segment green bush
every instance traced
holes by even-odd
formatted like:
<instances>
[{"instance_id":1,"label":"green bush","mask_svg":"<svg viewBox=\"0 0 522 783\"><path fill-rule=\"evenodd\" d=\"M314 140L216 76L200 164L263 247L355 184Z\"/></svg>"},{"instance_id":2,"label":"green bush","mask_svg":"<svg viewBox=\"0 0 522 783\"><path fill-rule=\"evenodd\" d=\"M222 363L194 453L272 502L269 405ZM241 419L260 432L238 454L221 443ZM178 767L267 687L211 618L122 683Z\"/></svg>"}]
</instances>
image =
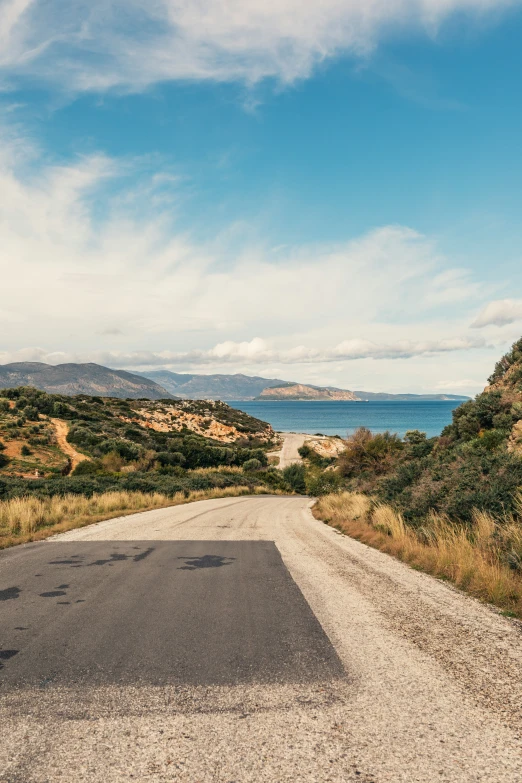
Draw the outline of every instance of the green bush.
<instances>
[{"instance_id":1,"label":"green bush","mask_svg":"<svg viewBox=\"0 0 522 783\"><path fill-rule=\"evenodd\" d=\"M245 461L242 466L243 471L248 472L260 470L263 467L259 459L253 458L252 459Z\"/></svg>"},{"instance_id":2,"label":"green bush","mask_svg":"<svg viewBox=\"0 0 522 783\"><path fill-rule=\"evenodd\" d=\"M347 439L347 449L341 453L338 459L339 472L346 477L355 476L369 470L376 474L381 474L389 470L398 454L403 450L404 445L398 436L388 432L372 434L370 430L361 426L352 436Z\"/></svg>"},{"instance_id":3,"label":"green bush","mask_svg":"<svg viewBox=\"0 0 522 783\"><path fill-rule=\"evenodd\" d=\"M91 476L103 471L103 465L98 461L84 460L78 464L74 470L71 475L74 476Z\"/></svg>"},{"instance_id":4,"label":"green bush","mask_svg":"<svg viewBox=\"0 0 522 783\"><path fill-rule=\"evenodd\" d=\"M307 494L317 497L323 495L338 492L341 486L341 478L337 472L333 471L325 471L318 473L311 473L306 476L306 490Z\"/></svg>"},{"instance_id":5,"label":"green bush","mask_svg":"<svg viewBox=\"0 0 522 783\"><path fill-rule=\"evenodd\" d=\"M32 452L30 448L25 444L23 444L21 450L21 454L24 456L28 456L32 454Z\"/></svg>"},{"instance_id":6,"label":"green bush","mask_svg":"<svg viewBox=\"0 0 522 783\"><path fill-rule=\"evenodd\" d=\"M282 473L284 480L291 489L293 491L300 494L306 494L306 486L305 479L306 473L304 465L297 463L285 467Z\"/></svg>"}]
</instances>

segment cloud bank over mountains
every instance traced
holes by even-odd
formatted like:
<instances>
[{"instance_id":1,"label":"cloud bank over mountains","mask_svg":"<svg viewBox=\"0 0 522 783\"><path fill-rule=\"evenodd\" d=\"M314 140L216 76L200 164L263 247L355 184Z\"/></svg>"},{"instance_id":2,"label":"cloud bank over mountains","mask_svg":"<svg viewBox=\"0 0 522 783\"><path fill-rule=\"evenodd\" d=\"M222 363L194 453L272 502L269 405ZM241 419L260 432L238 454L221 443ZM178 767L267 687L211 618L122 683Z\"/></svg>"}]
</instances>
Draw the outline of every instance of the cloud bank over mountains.
<instances>
[{"instance_id":1,"label":"cloud bank over mountains","mask_svg":"<svg viewBox=\"0 0 522 783\"><path fill-rule=\"evenodd\" d=\"M3 297L0 307L0 329L10 336L10 348L0 355L0 361L32 360L50 362L93 361L117 367L223 368L233 365L242 370L298 364L316 368L370 359L382 362L472 352L487 345L485 338L467 330L485 295L484 287L465 269L451 266L434 241L406 226L382 226L344 243L275 248L251 237L262 233L227 229L211 243L202 243L176 225L174 203L183 197L183 188L175 177L165 178L161 171L143 170L141 161L117 161L100 154L79 158L66 165L47 162L29 142L6 129L0 155L0 235Z\"/></svg>"},{"instance_id":2,"label":"cloud bank over mountains","mask_svg":"<svg viewBox=\"0 0 522 783\"><path fill-rule=\"evenodd\" d=\"M273 364L280 365L325 363L363 359L409 359L414 357L431 356L483 347L486 341L480 339L459 338L435 341L418 342L402 341L395 344L378 344L363 340L347 340L331 349L310 349L303 345L287 350L276 350L262 338L255 338L249 342L225 341L206 351L176 352L169 351L91 352L80 354L61 352L49 352L39 348L29 348L11 352L0 351L0 363L33 361L54 364L73 362L93 362L116 368L152 368L156 367L179 368L185 366L203 368L212 365L240 364L260 365Z\"/></svg>"},{"instance_id":3,"label":"cloud bank over mountains","mask_svg":"<svg viewBox=\"0 0 522 783\"><path fill-rule=\"evenodd\" d=\"M447 19L459 13L472 17L496 14L512 6L520 5L520 0L317 0L112 0L0 0L0 69L7 79L17 76L27 76L55 83L70 91L141 90L155 83L176 80L238 81L249 85L269 77L285 85L309 76L319 64L344 54L366 57L385 38L397 30L416 29L433 36Z\"/></svg>"}]
</instances>

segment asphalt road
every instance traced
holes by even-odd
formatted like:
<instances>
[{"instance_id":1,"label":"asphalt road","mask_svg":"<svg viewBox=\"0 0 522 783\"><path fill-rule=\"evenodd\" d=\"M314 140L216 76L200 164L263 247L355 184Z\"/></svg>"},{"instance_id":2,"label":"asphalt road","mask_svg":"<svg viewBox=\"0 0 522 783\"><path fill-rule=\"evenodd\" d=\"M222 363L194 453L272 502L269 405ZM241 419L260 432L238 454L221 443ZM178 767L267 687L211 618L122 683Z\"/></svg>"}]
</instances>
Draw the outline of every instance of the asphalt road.
<instances>
[{"instance_id":1,"label":"asphalt road","mask_svg":"<svg viewBox=\"0 0 522 783\"><path fill-rule=\"evenodd\" d=\"M522 782L522 626L439 582L343 536L312 518L305 498L257 497L208 501L135 515L67 533L50 541L0 552L0 780L15 783L154 781L241 783L257 781L362 781L372 783L451 781Z\"/></svg>"},{"instance_id":2,"label":"asphalt road","mask_svg":"<svg viewBox=\"0 0 522 783\"><path fill-rule=\"evenodd\" d=\"M2 580L9 585L3 590L2 614L3 640L11 655L3 657L2 690L32 686L126 684L232 685L244 683L304 682L343 677L343 667L327 637L288 572L275 545L268 541L97 542L35 544L25 549L21 575L19 558L10 550L2 557Z\"/></svg>"}]
</instances>

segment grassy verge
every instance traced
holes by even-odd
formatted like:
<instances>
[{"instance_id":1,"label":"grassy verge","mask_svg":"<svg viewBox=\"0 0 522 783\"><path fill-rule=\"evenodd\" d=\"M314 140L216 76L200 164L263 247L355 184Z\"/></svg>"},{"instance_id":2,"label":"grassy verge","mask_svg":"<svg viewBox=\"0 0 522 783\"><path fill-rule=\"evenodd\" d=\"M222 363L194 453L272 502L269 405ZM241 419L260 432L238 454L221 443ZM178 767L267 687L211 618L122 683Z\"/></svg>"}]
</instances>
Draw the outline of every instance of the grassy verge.
<instances>
[{"instance_id":1,"label":"grassy verge","mask_svg":"<svg viewBox=\"0 0 522 783\"><path fill-rule=\"evenodd\" d=\"M186 494L180 493L170 496L156 492L152 493L117 491L96 494L90 497L75 495L55 496L50 498L22 497L0 502L0 549L20 544L44 539L54 534L113 518L164 507L175 506L201 500L226 497L237 497L245 495L273 493L272 491L262 487L236 486L195 491Z\"/></svg>"},{"instance_id":2,"label":"grassy verge","mask_svg":"<svg viewBox=\"0 0 522 783\"><path fill-rule=\"evenodd\" d=\"M421 570L449 581L474 596L497 606L506 614L522 618L522 523L512 516L498 521L486 512L475 512L471 526L456 525L446 518L432 514L419 529L408 527L401 516L390 506L373 502L369 497L358 493L345 492L320 498L313 508L314 515L352 537L394 556Z\"/></svg>"}]
</instances>

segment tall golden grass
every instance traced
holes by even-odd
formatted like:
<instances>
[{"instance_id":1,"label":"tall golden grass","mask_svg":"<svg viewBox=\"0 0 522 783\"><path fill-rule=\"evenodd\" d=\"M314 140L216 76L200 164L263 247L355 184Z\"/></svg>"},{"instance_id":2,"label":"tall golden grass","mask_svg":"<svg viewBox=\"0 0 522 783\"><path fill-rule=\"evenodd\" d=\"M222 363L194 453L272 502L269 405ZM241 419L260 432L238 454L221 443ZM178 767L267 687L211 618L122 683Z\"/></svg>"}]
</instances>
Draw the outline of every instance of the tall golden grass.
<instances>
[{"instance_id":1,"label":"tall golden grass","mask_svg":"<svg viewBox=\"0 0 522 783\"><path fill-rule=\"evenodd\" d=\"M475 511L472 525L466 527L434 513L417 528L407 527L401 515L388 505L374 502L371 498L358 493L345 492L320 498L314 507L314 515L345 533L369 545L391 554L417 568L450 581L463 590L506 611L522 618L522 514L499 520L484 511ZM517 507L522 512L522 498Z\"/></svg>"},{"instance_id":2,"label":"tall golden grass","mask_svg":"<svg viewBox=\"0 0 522 783\"><path fill-rule=\"evenodd\" d=\"M56 533L93 523L101 520L162 507L174 506L206 499L267 493L263 487L251 488L244 486L192 491L186 497L182 492L171 496L158 493L116 491L99 494L88 497L70 494L65 496L40 499L33 497L23 497L0 502L0 548L35 540L40 540Z\"/></svg>"}]
</instances>

